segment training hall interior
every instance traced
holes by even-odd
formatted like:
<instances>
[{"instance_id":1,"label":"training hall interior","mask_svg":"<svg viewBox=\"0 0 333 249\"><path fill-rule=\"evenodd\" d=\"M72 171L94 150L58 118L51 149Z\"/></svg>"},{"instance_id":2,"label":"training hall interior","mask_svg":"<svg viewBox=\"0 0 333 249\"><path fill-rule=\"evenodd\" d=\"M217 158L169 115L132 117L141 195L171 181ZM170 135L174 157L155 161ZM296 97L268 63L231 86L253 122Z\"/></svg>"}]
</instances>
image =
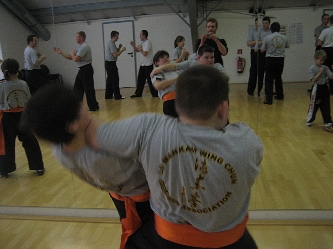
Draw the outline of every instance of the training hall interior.
<instances>
[{"instance_id":1,"label":"training hall interior","mask_svg":"<svg viewBox=\"0 0 333 249\"><path fill-rule=\"evenodd\" d=\"M263 142L264 155L259 174L252 189L249 210L248 228L259 248L280 249L298 248L315 249L333 248L333 134L323 131L323 119L319 111L311 128L305 124L310 98L308 90L311 86L308 70L314 63L315 42L314 29L321 24L321 16L326 13L333 16L333 2L328 0L243 0L223 0L217 1L195 0L149 0L145 1L119 0L108 1L80 0L67 1L17 0L10 1L0 0L0 59L15 58L23 69L24 60L23 53L28 35L35 34L39 36L37 51L46 55L45 65L49 68L51 74L61 75L61 84L73 86L77 72L76 63L66 60L53 51L54 46L68 53L77 47L75 36L78 31L84 31L92 51L96 95L100 110L91 114L106 121L120 120L144 112L154 112L162 114L162 99L152 98L147 85L141 98L129 98L135 90L140 60L139 55L133 51L130 41L140 44L139 34L141 30L148 30L148 39L153 43L153 51L167 50L171 57L176 36L181 35L185 37L185 48L193 53L193 41L206 32L205 19L212 17L218 20L217 36L226 40L229 53L223 57L224 67L230 79L229 110L229 123L243 122L249 125ZM16 160L17 170L7 178L0 178L0 249L26 248L113 248L119 248L121 228L117 212L107 192L91 186L63 167L56 161L47 142L39 140L45 166L45 174L41 176L28 169L26 156L20 142L16 141ZM286 49L283 73L284 100L274 100L272 105L264 105L265 96L263 90L260 95L249 96L247 92L250 64L250 49L246 44L248 32L254 25L255 18L261 23L263 16L269 16L272 22L279 22L290 43L290 48ZM119 41L127 49L117 60L120 79L121 94L127 98L120 100L104 98L106 75L104 64L105 57L104 52L112 30L119 31ZM244 59L243 69L240 73L237 68L239 58Z\"/></svg>"}]
</instances>

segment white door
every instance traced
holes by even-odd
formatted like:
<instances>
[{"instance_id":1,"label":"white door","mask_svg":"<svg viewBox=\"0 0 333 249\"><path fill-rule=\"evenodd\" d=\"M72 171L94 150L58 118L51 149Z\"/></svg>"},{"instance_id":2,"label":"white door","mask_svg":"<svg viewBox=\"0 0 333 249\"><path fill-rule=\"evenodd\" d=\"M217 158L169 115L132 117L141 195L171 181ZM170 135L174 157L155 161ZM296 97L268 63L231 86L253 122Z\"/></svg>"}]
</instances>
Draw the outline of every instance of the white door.
<instances>
[{"instance_id":1,"label":"white door","mask_svg":"<svg viewBox=\"0 0 333 249\"><path fill-rule=\"evenodd\" d=\"M102 24L103 30L104 52L105 57L105 49L108 42L110 41L111 37L110 35L112 30L119 32L119 39L116 43L117 48L121 43L127 49L118 57L117 62L118 72L119 70L120 83L119 81L120 88L125 87L136 87L137 72L136 63L136 56L131 45L130 46L130 41L135 41L134 32L134 21L122 21L120 22L108 22Z\"/></svg>"}]
</instances>

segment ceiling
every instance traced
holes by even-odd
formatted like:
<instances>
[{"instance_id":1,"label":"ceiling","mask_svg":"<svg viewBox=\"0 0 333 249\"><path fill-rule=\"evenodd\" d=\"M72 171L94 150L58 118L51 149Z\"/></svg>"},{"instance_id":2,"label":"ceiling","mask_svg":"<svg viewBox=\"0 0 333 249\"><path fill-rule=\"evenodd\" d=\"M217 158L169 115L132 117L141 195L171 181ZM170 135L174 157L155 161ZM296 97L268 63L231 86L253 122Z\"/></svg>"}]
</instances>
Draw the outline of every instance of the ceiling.
<instances>
[{"instance_id":1,"label":"ceiling","mask_svg":"<svg viewBox=\"0 0 333 249\"><path fill-rule=\"evenodd\" d=\"M27 9L38 22L42 24L63 23L81 21L85 21L89 24L92 20L116 18L129 17L137 18L144 15L176 13L182 17L187 17L189 12L189 8L196 6L196 10L198 17L205 17L213 11L235 12L240 15L249 15L250 8L261 11L276 8L287 8L310 7L315 9L319 7L332 6L333 0L253 0L249 1L245 0L221 0L217 1L203 0L113 0L109 1L101 0L45 0L19 0L11 1L0 0L0 3L7 2L17 2Z\"/></svg>"}]
</instances>

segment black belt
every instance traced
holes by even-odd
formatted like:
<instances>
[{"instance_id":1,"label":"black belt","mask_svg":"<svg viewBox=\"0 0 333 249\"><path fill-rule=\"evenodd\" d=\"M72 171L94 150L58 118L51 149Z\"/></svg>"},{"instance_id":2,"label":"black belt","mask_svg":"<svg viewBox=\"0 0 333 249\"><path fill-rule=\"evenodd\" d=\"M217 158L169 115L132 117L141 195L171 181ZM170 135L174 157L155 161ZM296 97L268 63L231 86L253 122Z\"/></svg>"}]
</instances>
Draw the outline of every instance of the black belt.
<instances>
[{"instance_id":1,"label":"black belt","mask_svg":"<svg viewBox=\"0 0 333 249\"><path fill-rule=\"evenodd\" d=\"M116 63L116 61L105 61L107 62Z\"/></svg>"},{"instance_id":2,"label":"black belt","mask_svg":"<svg viewBox=\"0 0 333 249\"><path fill-rule=\"evenodd\" d=\"M88 64L87 64L83 66L79 67L79 69L81 69L88 66L91 66L91 63L90 63Z\"/></svg>"}]
</instances>

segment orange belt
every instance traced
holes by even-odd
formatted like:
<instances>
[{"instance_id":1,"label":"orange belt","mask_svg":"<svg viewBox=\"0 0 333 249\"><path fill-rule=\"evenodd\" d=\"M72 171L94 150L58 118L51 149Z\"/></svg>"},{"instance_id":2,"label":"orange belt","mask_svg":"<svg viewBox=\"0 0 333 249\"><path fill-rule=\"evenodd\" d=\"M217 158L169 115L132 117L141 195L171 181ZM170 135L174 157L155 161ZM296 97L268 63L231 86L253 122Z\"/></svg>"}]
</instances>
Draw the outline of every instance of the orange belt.
<instances>
[{"instance_id":1,"label":"orange belt","mask_svg":"<svg viewBox=\"0 0 333 249\"><path fill-rule=\"evenodd\" d=\"M4 110L0 110L0 155L5 155L5 145L4 141L3 124L2 120L3 114L3 112L21 112L25 109L23 108L12 108L14 109Z\"/></svg>"},{"instance_id":2,"label":"orange belt","mask_svg":"<svg viewBox=\"0 0 333 249\"><path fill-rule=\"evenodd\" d=\"M174 100L176 97L176 92L170 92L166 93L165 95L163 95L162 99L163 101Z\"/></svg>"},{"instance_id":3,"label":"orange belt","mask_svg":"<svg viewBox=\"0 0 333 249\"><path fill-rule=\"evenodd\" d=\"M133 196L120 196L110 191L110 195L114 198L121 201L124 201L125 204L126 218L121 219L122 227L122 233L121 238L120 249L125 249L125 246L128 239L130 235L131 235L140 227L142 223L140 218L137 212L135 204L137 202L141 202L148 201L150 196L150 192L148 189L148 191L141 195Z\"/></svg>"},{"instance_id":4,"label":"orange belt","mask_svg":"<svg viewBox=\"0 0 333 249\"><path fill-rule=\"evenodd\" d=\"M233 228L229 230L218 232L214 232L210 233L204 232L188 224L178 224L172 223L162 218L155 214L155 227L158 234L163 238L178 244L195 247L208 248L218 248L226 246L234 243L240 239L243 235L246 228L246 224L248 220L248 213L244 220Z\"/></svg>"}]
</instances>

